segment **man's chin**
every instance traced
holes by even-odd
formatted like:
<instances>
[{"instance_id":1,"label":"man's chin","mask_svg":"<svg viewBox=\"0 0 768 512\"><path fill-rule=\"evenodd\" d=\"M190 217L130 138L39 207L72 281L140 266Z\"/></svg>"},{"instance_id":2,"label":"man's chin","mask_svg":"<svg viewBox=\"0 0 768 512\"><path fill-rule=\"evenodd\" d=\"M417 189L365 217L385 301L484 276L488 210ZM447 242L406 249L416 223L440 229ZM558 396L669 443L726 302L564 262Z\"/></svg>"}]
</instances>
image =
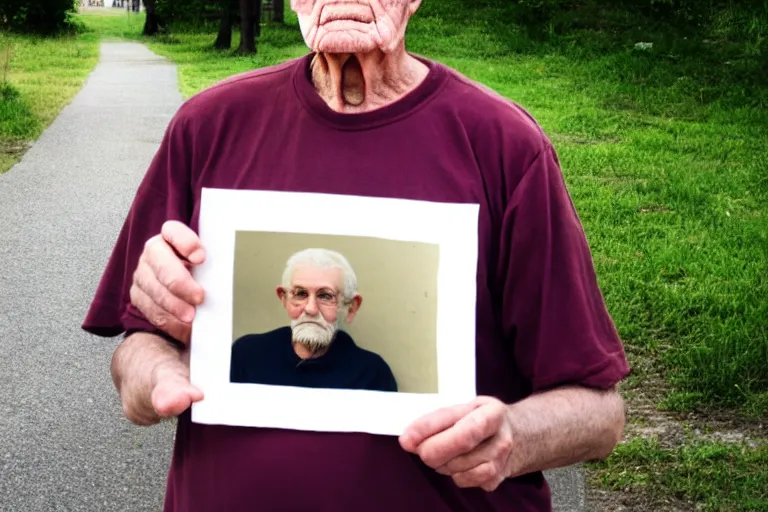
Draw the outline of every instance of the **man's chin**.
<instances>
[{"instance_id":1,"label":"man's chin","mask_svg":"<svg viewBox=\"0 0 768 512\"><path fill-rule=\"evenodd\" d=\"M319 53L337 54L366 53L380 49L380 42L377 38L370 34L356 31L329 31L319 36L312 50Z\"/></svg>"}]
</instances>

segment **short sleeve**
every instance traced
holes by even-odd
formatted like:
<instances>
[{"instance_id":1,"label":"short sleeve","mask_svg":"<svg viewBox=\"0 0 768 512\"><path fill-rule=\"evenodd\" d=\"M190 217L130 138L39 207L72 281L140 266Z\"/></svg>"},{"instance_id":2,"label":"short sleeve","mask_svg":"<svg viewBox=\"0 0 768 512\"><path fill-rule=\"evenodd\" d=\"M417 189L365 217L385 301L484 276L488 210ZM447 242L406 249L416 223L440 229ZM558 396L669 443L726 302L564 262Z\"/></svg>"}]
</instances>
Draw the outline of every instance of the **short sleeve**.
<instances>
[{"instance_id":1,"label":"short sleeve","mask_svg":"<svg viewBox=\"0 0 768 512\"><path fill-rule=\"evenodd\" d=\"M178 112L167 127L160 145L148 168L137 190L81 327L92 334L107 337L116 336L124 332L138 330L157 331L130 303L129 293L133 274L146 241L160 232L163 223L167 220L176 220L189 224L192 207L192 195L190 185L191 155L183 121Z\"/></svg>"},{"instance_id":2,"label":"short sleeve","mask_svg":"<svg viewBox=\"0 0 768 512\"><path fill-rule=\"evenodd\" d=\"M505 338L512 340L516 365L535 392L563 385L580 385L592 388L609 389L630 373L623 346L599 288L586 236L566 187L557 156L550 143L546 143L515 187L506 205L502 222L501 252L497 272L501 287L501 310Z\"/></svg>"}]
</instances>

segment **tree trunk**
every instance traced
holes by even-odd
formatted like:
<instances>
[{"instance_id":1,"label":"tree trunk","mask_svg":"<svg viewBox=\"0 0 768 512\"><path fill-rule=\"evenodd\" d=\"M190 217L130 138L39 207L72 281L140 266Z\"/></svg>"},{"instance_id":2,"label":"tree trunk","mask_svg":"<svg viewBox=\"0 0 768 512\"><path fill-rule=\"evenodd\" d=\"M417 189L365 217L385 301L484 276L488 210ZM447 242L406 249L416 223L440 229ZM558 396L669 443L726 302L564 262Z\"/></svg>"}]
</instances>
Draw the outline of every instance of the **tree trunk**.
<instances>
[{"instance_id":1,"label":"tree trunk","mask_svg":"<svg viewBox=\"0 0 768 512\"><path fill-rule=\"evenodd\" d=\"M284 23L284 0L274 0L273 15L273 22Z\"/></svg>"},{"instance_id":2,"label":"tree trunk","mask_svg":"<svg viewBox=\"0 0 768 512\"><path fill-rule=\"evenodd\" d=\"M233 2L230 0L220 0L221 6L221 14L219 30L213 46L217 49L227 49L231 48L232 38L233 16Z\"/></svg>"},{"instance_id":3,"label":"tree trunk","mask_svg":"<svg viewBox=\"0 0 768 512\"><path fill-rule=\"evenodd\" d=\"M155 8L156 4L156 0L143 0L146 15L145 22L143 30L143 35L150 36L156 34L158 31L159 27Z\"/></svg>"},{"instance_id":4,"label":"tree trunk","mask_svg":"<svg viewBox=\"0 0 768 512\"><path fill-rule=\"evenodd\" d=\"M262 0L253 0L254 12L254 19L255 35L258 40L261 34L262 7Z\"/></svg>"},{"instance_id":5,"label":"tree trunk","mask_svg":"<svg viewBox=\"0 0 768 512\"><path fill-rule=\"evenodd\" d=\"M256 53L255 30L255 9L254 0L239 0L240 18L240 43L236 53L246 55Z\"/></svg>"}]
</instances>

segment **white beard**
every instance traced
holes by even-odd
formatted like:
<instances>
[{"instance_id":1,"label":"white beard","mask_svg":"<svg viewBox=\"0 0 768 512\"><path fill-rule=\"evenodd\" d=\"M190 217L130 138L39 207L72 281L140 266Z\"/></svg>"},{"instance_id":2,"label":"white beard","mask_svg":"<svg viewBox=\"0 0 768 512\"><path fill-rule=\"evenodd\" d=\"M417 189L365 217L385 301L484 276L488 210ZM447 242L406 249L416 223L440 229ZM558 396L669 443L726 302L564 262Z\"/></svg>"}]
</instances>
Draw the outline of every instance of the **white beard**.
<instances>
[{"instance_id":1,"label":"white beard","mask_svg":"<svg viewBox=\"0 0 768 512\"><path fill-rule=\"evenodd\" d=\"M298 319L291 321L292 336L294 341L303 345L312 352L328 347L335 337L338 327L338 321L334 323L329 323L319 314L315 317L311 317L303 313Z\"/></svg>"}]
</instances>

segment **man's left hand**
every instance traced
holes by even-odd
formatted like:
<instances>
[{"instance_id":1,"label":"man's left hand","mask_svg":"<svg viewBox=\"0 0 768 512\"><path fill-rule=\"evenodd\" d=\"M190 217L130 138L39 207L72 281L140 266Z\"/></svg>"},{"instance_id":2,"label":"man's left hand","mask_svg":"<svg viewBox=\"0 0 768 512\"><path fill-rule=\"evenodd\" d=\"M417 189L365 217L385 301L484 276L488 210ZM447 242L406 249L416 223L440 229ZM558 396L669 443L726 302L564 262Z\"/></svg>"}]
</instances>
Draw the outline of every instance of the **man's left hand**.
<instances>
[{"instance_id":1,"label":"man's left hand","mask_svg":"<svg viewBox=\"0 0 768 512\"><path fill-rule=\"evenodd\" d=\"M459 487L480 487L489 492L495 490L509 475L509 463L514 445L513 431L510 419L510 412L506 404L492 397L479 397L470 403L442 409L418 419L400 437L400 445L407 451L418 455L426 465L445 475L450 476Z\"/></svg>"}]
</instances>

